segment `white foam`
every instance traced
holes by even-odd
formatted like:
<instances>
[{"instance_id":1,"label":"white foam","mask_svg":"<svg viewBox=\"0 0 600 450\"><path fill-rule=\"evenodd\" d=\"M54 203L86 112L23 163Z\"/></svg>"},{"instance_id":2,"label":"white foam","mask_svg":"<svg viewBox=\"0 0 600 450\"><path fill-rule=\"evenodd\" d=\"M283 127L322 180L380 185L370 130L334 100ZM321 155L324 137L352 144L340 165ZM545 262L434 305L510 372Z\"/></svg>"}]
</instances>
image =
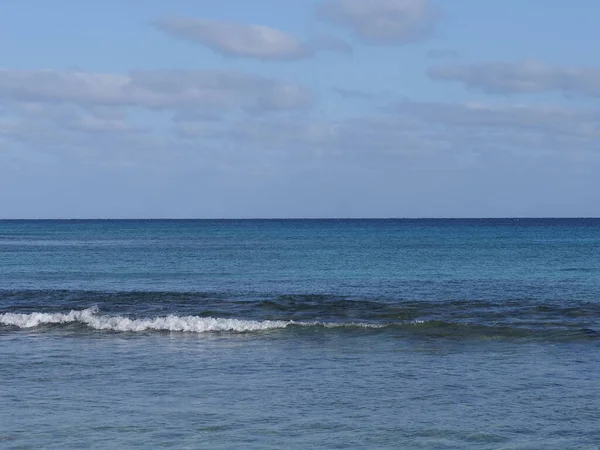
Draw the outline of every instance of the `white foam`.
<instances>
[{"instance_id":1,"label":"white foam","mask_svg":"<svg viewBox=\"0 0 600 450\"><path fill-rule=\"evenodd\" d=\"M253 320L214 318L208 318L196 316L181 316L171 315L163 317L132 319L128 317L101 315L96 307L65 313L44 313L36 312L28 314L12 313L0 314L0 325L13 326L24 329L33 328L43 325L78 323L83 324L93 329L124 332L163 331L198 333L213 332L244 332L263 331L286 328L291 325L307 327L340 328L344 327L363 328L384 328L386 324L377 324L354 322L347 323L329 322L303 322L272 320L257 321Z\"/></svg>"},{"instance_id":2,"label":"white foam","mask_svg":"<svg viewBox=\"0 0 600 450\"><path fill-rule=\"evenodd\" d=\"M54 324L81 323L97 330L106 330L126 332L137 332L149 330L162 331L192 332L197 333L222 331L239 332L260 331L284 328L295 322L289 321L259 321L216 318L204 318L196 316L179 316L171 315L164 317L137 319L132 319L120 316L112 316L98 315L98 308L90 308L80 311L71 311L67 313L40 313L22 314L10 313L0 314L0 324L25 328L33 328L46 324Z\"/></svg>"}]
</instances>

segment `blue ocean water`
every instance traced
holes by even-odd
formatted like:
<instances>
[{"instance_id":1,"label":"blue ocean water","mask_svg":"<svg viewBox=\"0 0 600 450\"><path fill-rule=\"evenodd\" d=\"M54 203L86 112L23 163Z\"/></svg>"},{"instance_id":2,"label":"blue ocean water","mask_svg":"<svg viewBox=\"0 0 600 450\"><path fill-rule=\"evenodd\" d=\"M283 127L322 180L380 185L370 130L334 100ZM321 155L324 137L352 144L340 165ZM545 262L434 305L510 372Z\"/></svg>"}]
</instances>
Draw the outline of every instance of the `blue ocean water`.
<instances>
[{"instance_id":1,"label":"blue ocean water","mask_svg":"<svg viewBox=\"0 0 600 450\"><path fill-rule=\"evenodd\" d=\"M600 219L484 219L472 220L0 221L0 448L274 448L600 449Z\"/></svg>"}]
</instances>

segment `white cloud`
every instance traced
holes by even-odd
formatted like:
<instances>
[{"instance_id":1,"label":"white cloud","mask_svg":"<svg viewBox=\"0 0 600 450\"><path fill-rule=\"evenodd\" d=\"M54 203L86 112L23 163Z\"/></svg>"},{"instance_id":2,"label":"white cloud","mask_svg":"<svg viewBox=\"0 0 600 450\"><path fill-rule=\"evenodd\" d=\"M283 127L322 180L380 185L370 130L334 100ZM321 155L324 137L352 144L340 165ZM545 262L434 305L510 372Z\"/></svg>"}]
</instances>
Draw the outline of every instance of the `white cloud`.
<instances>
[{"instance_id":1,"label":"white cloud","mask_svg":"<svg viewBox=\"0 0 600 450\"><path fill-rule=\"evenodd\" d=\"M429 160L433 165L447 164L452 168L452 161L471 161L472 155L510 154L519 156L520 160L551 154L567 159L574 153L579 152L595 155L600 145L600 111L596 110L522 106L498 107L482 104L461 104L401 101L393 105L384 113L341 120L279 119L242 119L226 123L197 122L197 129L192 120L186 123L187 137L203 140L208 136L220 138L257 151L273 150L291 153L298 152L315 157L331 157L376 165L380 161L390 159L410 159Z\"/></svg>"},{"instance_id":2,"label":"white cloud","mask_svg":"<svg viewBox=\"0 0 600 450\"><path fill-rule=\"evenodd\" d=\"M252 25L221 21L184 18L165 18L156 22L156 27L169 35L202 45L222 55L232 57L242 57L263 60L288 60L310 58L318 51L330 51L346 53L351 52L351 47L341 39L330 36L322 36L305 43L283 31L270 27L258 25Z\"/></svg>"},{"instance_id":3,"label":"white cloud","mask_svg":"<svg viewBox=\"0 0 600 450\"><path fill-rule=\"evenodd\" d=\"M587 138L600 139L600 111L596 110L559 108L547 106L516 106L500 107L475 103L457 104L433 102L412 102L407 101L394 104L393 111L402 116L414 118L429 123L455 127L487 129L501 129L514 132L536 132L553 136L560 134Z\"/></svg>"},{"instance_id":4,"label":"white cloud","mask_svg":"<svg viewBox=\"0 0 600 450\"><path fill-rule=\"evenodd\" d=\"M511 63L483 63L467 65L436 66L431 68L428 73L432 79L459 82L471 88L480 89L488 93L505 94L532 93L541 92L560 92L566 94L574 94L593 97L600 96L600 68L596 67L558 66L536 61L523 61Z\"/></svg>"},{"instance_id":5,"label":"white cloud","mask_svg":"<svg viewBox=\"0 0 600 450\"><path fill-rule=\"evenodd\" d=\"M77 106L60 104L18 103L13 103L10 126L0 132L12 140L34 146L41 146L46 148L77 146L91 150L95 148L100 142L110 140L119 140L129 135L148 133L148 130L135 125L125 116L119 118L98 116Z\"/></svg>"},{"instance_id":6,"label":"white cloud","mask_svg":"<svg viewBox=\"0 0 600 450\"><path fill-rule=\"evenodd\" d=\"M350 54L353 52L353 48L347 42L340 38L332 35L322 34L315 37L311 38L307 45L312 48L313 52L322 51L327 51L340 53L345 54Z\"/></svg>"},{"instance_id":7,"label":"white cloud","mask_svg":"<svg viewBox=\"0 0 600 450\"><path fill-rule=\"evenodd\" d=\"M181 161L186 161L185 155L211 153L210 162L217 171L220 163L243 171L256 169L252 160L286 171L286 161L308 166L320 160L332 170L339 166L378 167L420 163L421 167L453 168L475 163L492 155L518 155L520 160L551 157L567 161L574 154L600 159L600 111L592 109L521 106L501 107L474 103L460 104L429 102L399 101L373 115L361 115L346 119L327 119L307 114L279 115L234 113L228 108L206 109L204 103L195 108L174 109L175 114L166 114L150 108L141 121L134 111L117 114L113 113L114 106L98 106L106 96L84 88L70 97L48 96L53 101L20 102L15 99L3 103L3 116L0 122L0 138L33 148L43 149L48 154L76 154L108 161L144 161L152 151L155 156L178 151ZM186 78L163 77L155 73L134 79L155 95L165 95L173 90L173 85L186 85ZM287 108L297 102L293 93L283 92L272 97L288 100L263 103L254 98L252 106L259 111ZM144 96L115 103L123 105L156 105L139 100ZM350 91L351 96L365 93Z\"/></svg>"},{"instance_id":8,"label":"white cloud","mask_svg":"<svg viewBox=\"0 0 600 450\"><path fill-rule=\"evenodd\" d=\"M359 37L369 43L379 45L398 45L411 43L425 39L432 33L436 15L428 0L329 0L319 8L319 15L339 25L348 27Z\"/></svg>"},{"instance_id":9,"label":"white cloud","mask_svg":"<svg viewBox=\"0 0 600 450\"><path fill-rule=\"evenodd\" d=\"M16 70L0 69L0 98L20 102L43 103L70 103L87 106L114 106L158 109L219 108L229 110L240 109L260 113L301 109L311 106L313 102L313 95L311 91L297 84L278 81L258 76L232 72L206 71L140 71L127 74L116 74L45 70Z\"/></svg>"},{"instance_id":10,"label":"white cloud","mask_svg":"<svg viewBox=\"0 0 600 450\"><path fill-rule=\"evenodd\" d=\"M124 129L119 117L96 115L82 107L57 103L29 104L23 109L5 107L0 123L0 183L10 177L15 184L25 176L18 171L32 171L53 186L67 175L80 181L65 181L65 194L80 193L77 203L90 203L82 190L92 180L104 190L111 178L126 186L140 186L138 204L144 204L151 191L158 195L165 189L181 186L172 199L187 198L178 214L189 215L189 204L199 205L197 211L211 217L223 214L199 201L202 192L220 192L218 206L226 202L228 214L287 214L317 214L313 202L322 202L324 212L331 215L331 204L340 206L339 214L348 214L350 210L339 205L342 200L362 215L371 204L387 205L378 213L401 214L389 206L415 190L432 189L429 196L415 198L413 214L477 214L500 214L497 203L490 207L489 196L506 196L506 188L514 192L506 198L507 208L517 201L525 214L547 196L547 188L562 196L566 210L582 195L587 195L589 205L596 205L597 190L571 186L567 196L559 185L582 179L594 184L600 165L600 112L594 110L527 107L498 107L482 104L452 104L403 101L378 114L335 120L306 114L257 116L222 112L219 117L197 113L173 115L150 111L144 113L144 129L135 126L135 117L127 117ZM105 215L116 215L112 202L123 200L117 188ZM240 188L227 198L222 190L233 183ZM289 210L280 210L290 204L289 190L299 194ZM265 209L257 212L256 198L265 199ZM22 209L38 215L45 200L33 209ZM538 192L523 199L532 185ZM135 212L124 202L124 215ZM305 189L314 191L314 198L306 198ZM139 215L158 214L141 208ZM273 204L273 195L278 195L282 203ZM573 214L591 210L573 208ZM364 195L363 201L356 203L356 195ZM47 194L45 187L34 198ZM310 205L300 213L298 205ZM509 207L505 214L516 214Z\"/></svg>"}]
</instances>

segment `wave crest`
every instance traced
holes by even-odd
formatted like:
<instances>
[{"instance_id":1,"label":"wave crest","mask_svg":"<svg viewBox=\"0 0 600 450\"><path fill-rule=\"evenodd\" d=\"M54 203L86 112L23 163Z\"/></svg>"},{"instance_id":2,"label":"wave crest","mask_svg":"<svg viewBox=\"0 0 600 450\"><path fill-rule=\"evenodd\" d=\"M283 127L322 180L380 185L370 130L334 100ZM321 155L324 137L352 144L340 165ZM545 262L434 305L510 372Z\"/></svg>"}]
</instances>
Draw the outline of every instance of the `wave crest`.
<instances>
[{"instance_id":1,"label":"wave crest","mask_svg":"<svg viewBox=\"0 0 600 450\"><path fill-rule=\"evenodd\" d=\"M97 330L117 331L124 332L159 331L190 332L196 333L213 332L242 332L263 331L284 328L295 323L291 321L260 321L217 318L207 318L195 316L179 316L171 315L163 317L136 319L132 319L121 316L107 316L98 314L98 308L94 307L79 311L71 311L67 313L42 313L36 312L28 314L10 313L0 314L0 324L8 326L15 326L19 328L33 328L45 325L50 325L74 323L80 323Z\"/></svg>"},{"instance_id":2,"label":"wave crest","mask_svg":"<svg viewBox=\"0 0 600 450\"><path fill-rule=\"evenodd\" d=\"M399 337L410 337L421 339L528 339L559 342L583 339L600 340L600 331L585 324L574 327L559 323L531 324L486 324L418 319L375 323L358 321L354 322L305 321L283 320L254 320L172 315L157 317L133 318L100 314L97 306L81 310L73 310L63 313L46 313L42 312L24 313L0 313L0 329L7 326L22 329L33 329L37 327L67 325L72 324L94 330L121 332L170 332L199 333L222 332L237 333L260 332L290 328L306 328L335 329L351 331L381 329L389 330Z\"/></svg>"}]
</instances>

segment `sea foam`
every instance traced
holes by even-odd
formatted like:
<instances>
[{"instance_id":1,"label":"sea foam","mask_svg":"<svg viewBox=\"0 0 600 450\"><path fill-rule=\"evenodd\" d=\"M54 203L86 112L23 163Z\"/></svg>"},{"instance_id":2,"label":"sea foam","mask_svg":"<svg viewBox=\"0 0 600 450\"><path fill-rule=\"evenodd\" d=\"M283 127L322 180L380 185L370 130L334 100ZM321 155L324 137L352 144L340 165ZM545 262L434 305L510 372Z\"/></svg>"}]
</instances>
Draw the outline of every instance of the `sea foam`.
<instances>
[{"instance_id":1,"label":"sea foam","mask_svg":"<svg viewBox=\"0 0 600 450\"><path fill-rule=\"evenodd\" d=\"M78 323L97 330L125 332L161 331L199 333L212 332L248 332L265 331L285 328L291 325L306 327L313 327L336 328L341 327L380 328L386 326L382 324L356 323L301 322L278 320L251 320L169 315L162 317L133 319L129 317L101 315L96 307L83 310L73 310L67 313L46 313L36 312L27 314L19 313L8 313L0 314L0 325L13 326L24 329L34 328L44 325L56 325L74 323Z\"/></svg>"},{"instance_id":2,"label":"sea foam","mask_svg":"<svg viewBox=\"0 0 600 450\"><path fill-rule=\"evenodd\" d=\"M104 330L126 332L137 332L150 330L157 331L191 332L196 333L225 331L234 332L240 332L261 331L284 328L295 322L289 321L260 321L217 318L207 318L195 316L181 316L171 315L163 317L133 319L121 316L112 316L100 315L97 308L90 308L79 311L71 311L67 313L44 313L36 312L28 314L10 313L0 314L0 324L22 328L33 328L43 325L80 323L97 330Z\"/></svg>"}]
</instances>

